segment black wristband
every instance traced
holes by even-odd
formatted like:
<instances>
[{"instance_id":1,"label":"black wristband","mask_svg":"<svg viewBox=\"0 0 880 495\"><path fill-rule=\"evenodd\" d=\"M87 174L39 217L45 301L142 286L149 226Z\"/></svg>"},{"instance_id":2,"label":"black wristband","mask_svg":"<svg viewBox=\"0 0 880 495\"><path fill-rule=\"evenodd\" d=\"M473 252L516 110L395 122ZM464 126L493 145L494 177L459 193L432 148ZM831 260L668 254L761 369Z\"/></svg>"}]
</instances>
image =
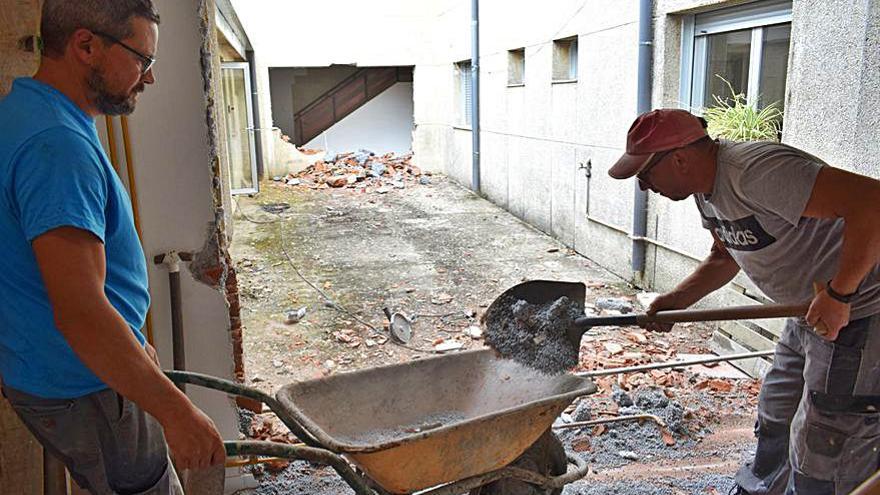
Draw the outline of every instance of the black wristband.
<instances>
[{"instance_id":1,"label":"black wristband","mask_svg":"<svg viewBox=\"0 0 880 495\"><path fill-rule=\"evenodd\" d=\"M830 279L826 286L826 290L828 294L831 298L843 303L849 304L855 297L858 293L857 290L849 294L844 295L839 293L833 289L831 285Z\"/></svg>"}]
</instances>

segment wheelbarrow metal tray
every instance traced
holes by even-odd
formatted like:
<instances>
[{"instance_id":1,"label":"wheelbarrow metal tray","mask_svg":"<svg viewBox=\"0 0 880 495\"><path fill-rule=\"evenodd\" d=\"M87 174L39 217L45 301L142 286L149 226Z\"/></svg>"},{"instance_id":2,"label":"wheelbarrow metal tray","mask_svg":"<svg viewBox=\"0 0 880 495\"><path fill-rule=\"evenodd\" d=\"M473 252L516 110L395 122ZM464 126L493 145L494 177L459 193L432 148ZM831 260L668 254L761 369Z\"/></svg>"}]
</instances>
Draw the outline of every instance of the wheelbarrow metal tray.
<instances>
[{"instance_id":1,"label":"wheelbarrow metal tray","mask_svg":"<svg viewBox=\"0 0 880 495\"><path fill-rule=\"evenodd\" d=\"M386 490L392 493L409 493L488 472L506 466L529 447L576 397L593 393L597 387L588 379L567 374L549 376L498 356L491 350L485 349L423 359L406 363L374 368L288 385L278 391L277 398L304 428L329 449L346 455Z\"/></svg>"}]
</instances>

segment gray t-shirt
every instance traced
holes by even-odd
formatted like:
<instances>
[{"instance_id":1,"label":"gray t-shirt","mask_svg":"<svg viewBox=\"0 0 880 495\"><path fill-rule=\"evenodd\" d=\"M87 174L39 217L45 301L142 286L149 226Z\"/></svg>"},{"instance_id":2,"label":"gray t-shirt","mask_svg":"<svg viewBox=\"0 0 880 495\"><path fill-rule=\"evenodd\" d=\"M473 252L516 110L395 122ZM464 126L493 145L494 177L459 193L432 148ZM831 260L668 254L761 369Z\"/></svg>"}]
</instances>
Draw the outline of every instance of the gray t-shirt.
<instances>
[{"instance_id":1,"label":"gray t-shirt","mask_svg":"<svg viewBox=\"0 0 880 495\"><path fill-rule=\"evenodd\" d=\"M818 219L802 217L820 169L827 165L819 159L805 152L783 144L770 142L733 142L721 140L718 151L716 177L713 191L710 195L694 194L704 227L714 232L749 278L769 297L779 303L808 302L813 296L813 281L825 283L837 273L843 239L844 219ZM857 298L852 303L851 320L880 312L880 266L875 266L862 282Z\"/></svg>"}]
</instances>

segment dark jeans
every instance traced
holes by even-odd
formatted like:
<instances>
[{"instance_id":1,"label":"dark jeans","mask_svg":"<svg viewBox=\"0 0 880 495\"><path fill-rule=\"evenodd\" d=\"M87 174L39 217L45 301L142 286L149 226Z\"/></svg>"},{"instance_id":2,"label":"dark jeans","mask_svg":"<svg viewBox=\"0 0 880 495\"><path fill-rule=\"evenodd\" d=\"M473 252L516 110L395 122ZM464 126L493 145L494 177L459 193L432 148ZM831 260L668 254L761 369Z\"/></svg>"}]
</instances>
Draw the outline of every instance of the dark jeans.
<instances>
[{"instance_id":1,"label":"dark jeans","mask_svg":"<svg viewBox=\"0 0 880 495\"><path fill-rule=\"evenodd\" d=\"M64 463L78 485L96 495L182 495L183 491L168 457L168 451L161 425L134 404L110 389L74 399L43 399L5 386L2 391L20 418L42 445Z\"/></svg>"}]
</instances>

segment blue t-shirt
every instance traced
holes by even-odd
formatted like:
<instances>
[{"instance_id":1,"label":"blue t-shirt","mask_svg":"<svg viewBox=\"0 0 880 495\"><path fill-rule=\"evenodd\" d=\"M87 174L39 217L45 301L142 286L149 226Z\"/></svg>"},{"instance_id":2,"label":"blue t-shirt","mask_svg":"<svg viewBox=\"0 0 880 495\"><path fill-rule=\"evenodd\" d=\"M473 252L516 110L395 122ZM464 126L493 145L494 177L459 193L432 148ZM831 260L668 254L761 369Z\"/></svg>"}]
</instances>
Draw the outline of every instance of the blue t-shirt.
<instances>
[{"instance_id":1,"label":"blue t-shirt","mask_svg":"<svg viewBox=\"0 0 880 495\"><path fill-rule=\"evenodd\" d=\"M106 254L105 294L142 344L145 340L141 331L149 304L148 282L145 257L135 229L129 197L103 151L93 120L63 94L47 85L30 78L15 80L11 93L0 102L0 376L6 385L30 394L47 398L74 398L107 388L76 356L56 326L51 305L31 245L34 239L55 228L70 226L90 232L103 242Z\"/></svg>"}]
</instances>

